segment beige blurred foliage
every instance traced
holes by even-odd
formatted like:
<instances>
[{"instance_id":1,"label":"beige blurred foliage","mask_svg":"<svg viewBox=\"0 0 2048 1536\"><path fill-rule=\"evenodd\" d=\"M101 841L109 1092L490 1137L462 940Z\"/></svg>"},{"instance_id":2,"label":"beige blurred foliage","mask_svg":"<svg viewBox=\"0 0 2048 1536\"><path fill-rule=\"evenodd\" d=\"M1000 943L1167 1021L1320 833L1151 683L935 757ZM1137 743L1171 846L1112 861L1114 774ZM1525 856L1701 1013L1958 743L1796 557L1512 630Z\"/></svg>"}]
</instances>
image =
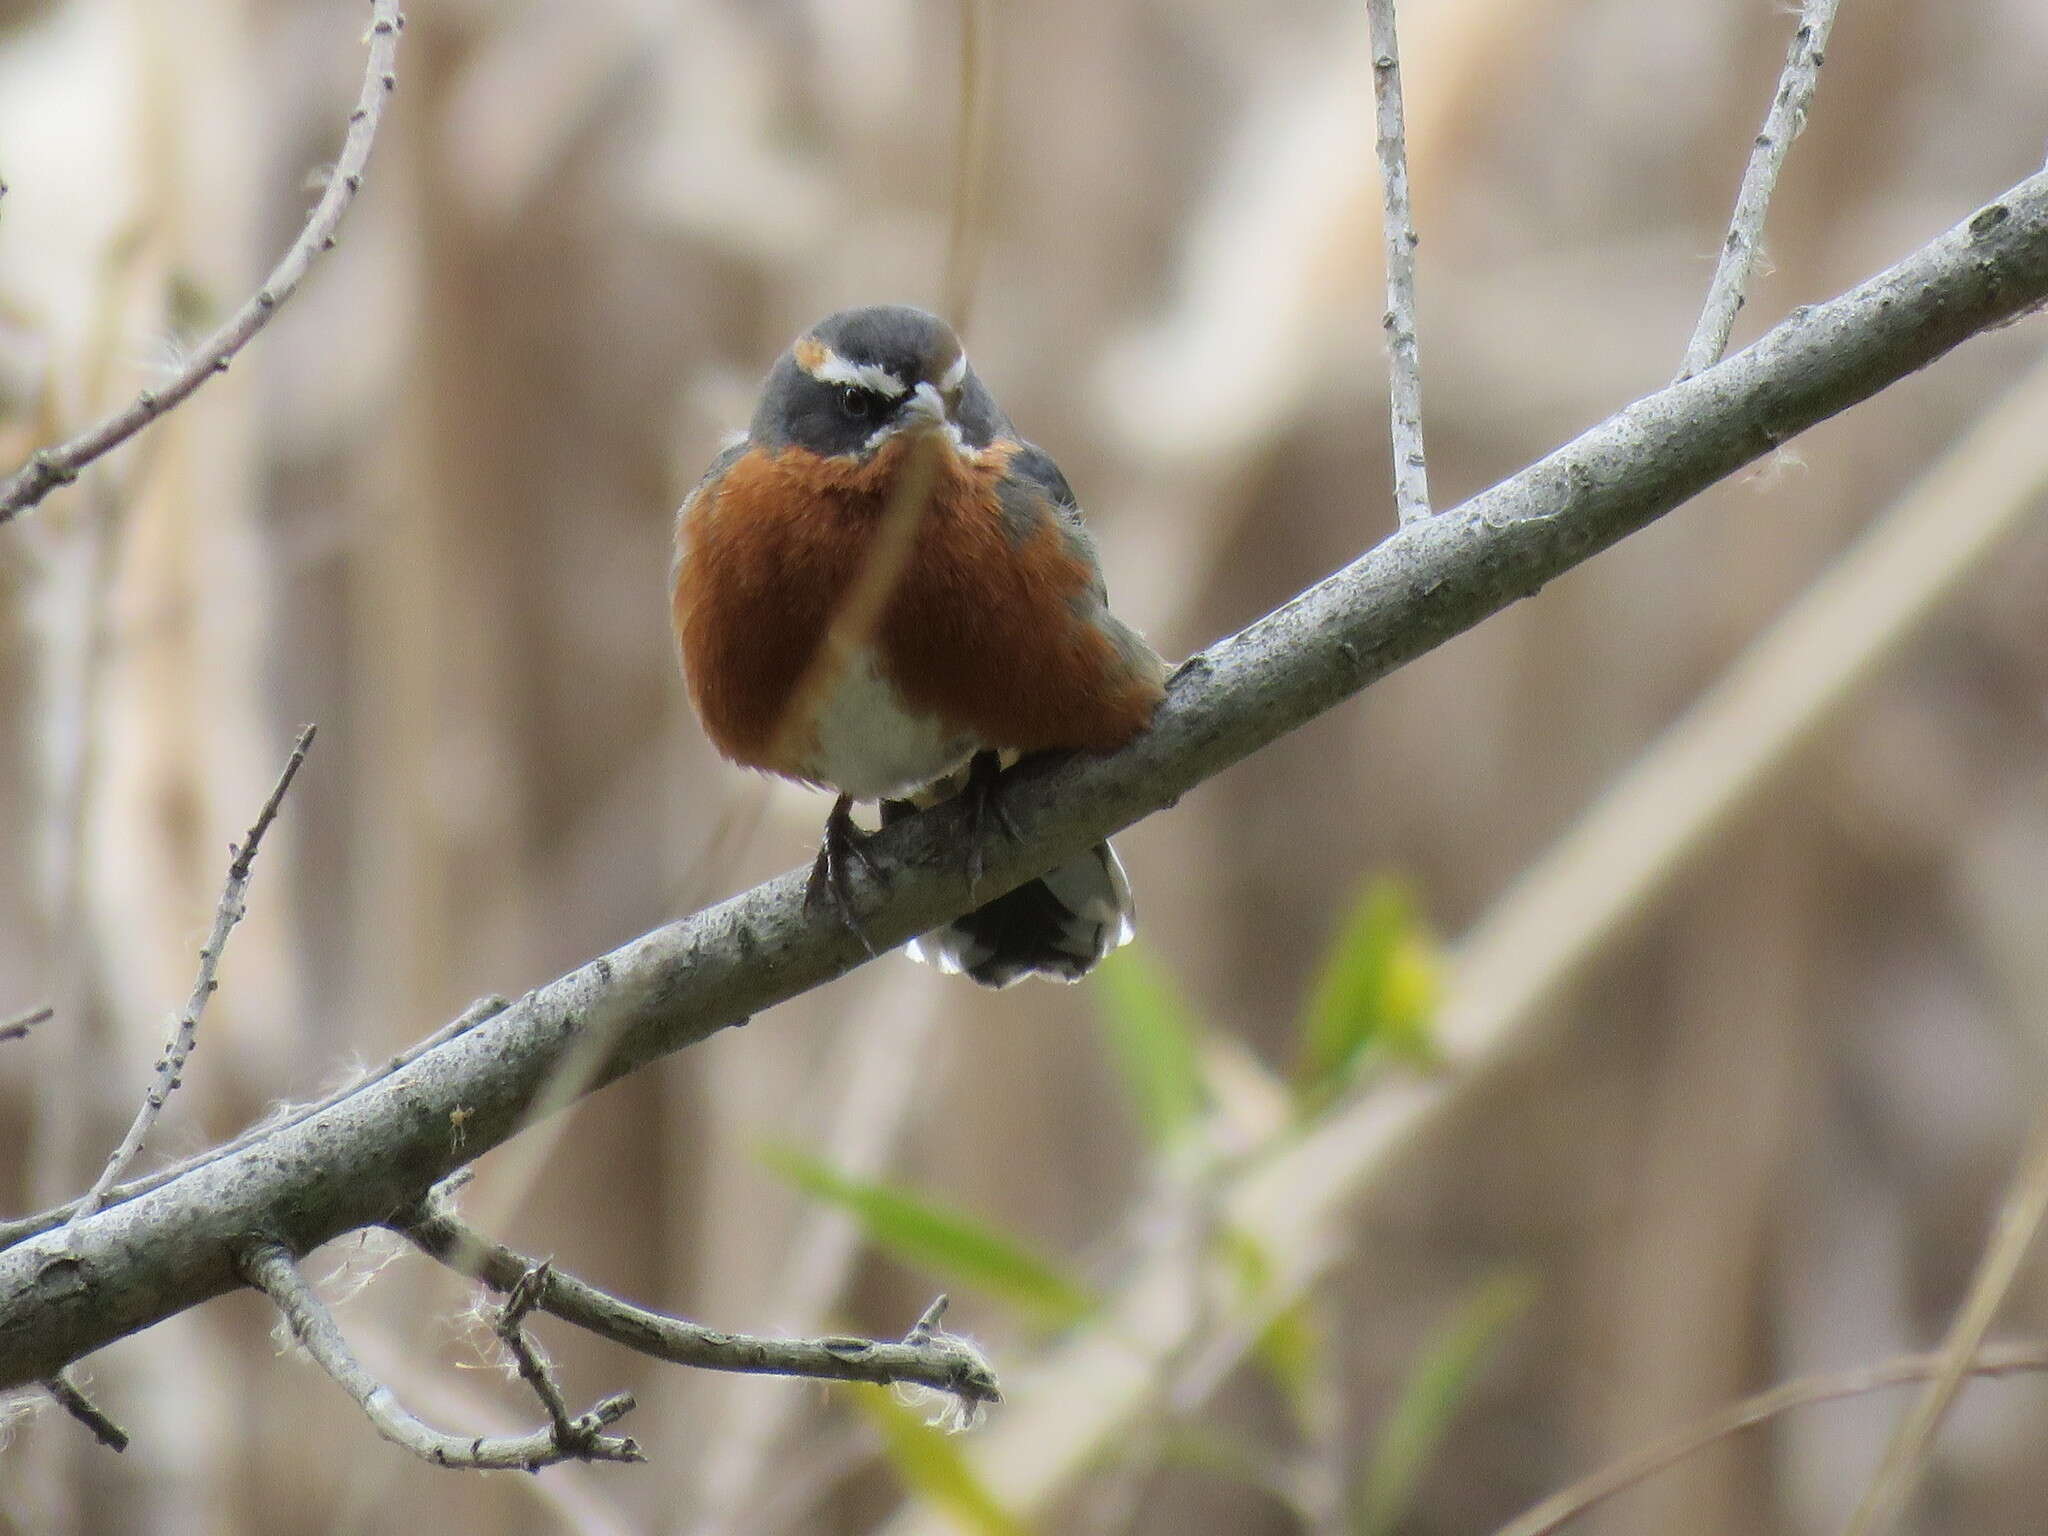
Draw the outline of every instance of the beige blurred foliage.
<instances>
[{"instance_id":1,"label":"beige blurred foliage","mask_svg":"<svg viewBox=\"0 0 2048 1536\"><path fill-rule=\"evenodd\" d=\"M955 7L928 0L448 1L411 14L398 99L339 247L228 376L0 539L0 1014L49 1000L58 1018L0 1053L0 1164L9 1211L84 1188L129 1116L204 936L227 856L305 719L321 737L272 841L158 1152L196 1147L413 1040L484 992L516 993L679 912L807 858L826 803L717 761L677 687L663 588L672 511L791 333L834 306L940 295L954 131ZM2048 533L2038 516L1547 1006L1548 1028L1325 1234L1336 1382L1325 1454L1341 1476L1453 1298L1504 1266L1533 1276L1538 1296L1454 1423L1404 1532L1475 1533L1688 1415L1800 1371L1867 1363L1941 1338L2048 1073ZM969 343L1024 433L1056 453L1100 530L1117 605L1175 656L1249 619L1391 530L1369 78L1360 8L1299 0L996 0L990 215ZM1125 834L1148 945L1205 1013L1276 1067L1314 961L1362 878L1401 871L1445 935L1465 931L1767 624L2039 358L2038 317L1974 343ZM756 1158L777 1140L944 1194L1109 1279L1154 1186L1081 987L985 994L891 958L629 1081L485 1161L471 1209L506 1239L634 1297L737 1330L900 1332L931 1290L798 1203ZM1448 506L1673 374L1792 22L1767 0L1420 0L1402 9L1433 490ZM71 0L0 7L0 459L121 402L252 289L308 209L361 72L361 9L302 0ZM96 1397L138 1437L121 1459L45 1411L0 1451L0 1518L22 1532L387 1530L865 1532L902 1497L838 1392L668 1370L542 1325L577 1400L630 1385L652 1465L489 1479L428 1471L376 1441L329 1382L272 1349L265 1309L243 1296L202 1308L88 1363ZM1901 256L2037 165L2048 136L2048 21L2036 0L1847 0L1765 235L1769 260L1736 338ZM1587 1522L1598 1533L1835 1532L1856 1502L1902 1406L1886 1397L1817 1408L1693 1460ZM368 1361L430 1418L475 1430L530 1423L534 1405L482 1370L457 1286L407 1257L341 1308ZM2048 1528L2048 1386L1976 1386L1942 1435L1911 1530L2019 1534ZM1040 1529L1264 1533L1302 1528L1266 1496L1170 1466L1121 1499L1113 1471L1066 1492ZM1235 1374L1203 1421L1285 1444L1287 1415L1254 1372ZM1006 1363L1034 1346L967 1294L951 1316ZM2048 1280L2023 1269L2003 1329L2048 1326ZM374 1268L385 1249L353 1238L319 1262Z\"/></svg>"}]
</instances>

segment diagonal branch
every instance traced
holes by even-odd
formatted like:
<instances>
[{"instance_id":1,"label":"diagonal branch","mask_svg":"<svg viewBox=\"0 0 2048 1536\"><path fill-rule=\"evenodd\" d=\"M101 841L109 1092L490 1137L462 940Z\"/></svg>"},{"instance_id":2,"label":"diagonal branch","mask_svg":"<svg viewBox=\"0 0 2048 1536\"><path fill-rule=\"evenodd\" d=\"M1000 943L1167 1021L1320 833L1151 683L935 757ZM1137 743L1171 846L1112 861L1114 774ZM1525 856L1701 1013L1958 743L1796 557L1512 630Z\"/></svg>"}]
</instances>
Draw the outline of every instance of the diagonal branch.
<instances>
[{"instance_id":1,"label":"diagonal branch","mask_svg":"<svg viewBox=\"0 0 2048 1536\"><path fill-rule=\"evenodd\" d=\"M200 1019L217 986L216 973L230 932L245 914L244 900L258 848L308 752L317 728L310 724L302 728L285 765L241 845L231 849L231 861L209 938L200 951L198 972L185 1008L174 1020L170 1039L157 1063L155 1076L131 1125L88 1193L78 1202L69 1221L81 1221L99 1209L111 1187L136 1156L180 1080L196 1042Z\"/></svg>"},{"instance_id":2,"label":"diagonal branch","mask_svg":"<svg viewBox=\"0 0 2048 1536\"><path fill-rule=\"evenodd\" d=\"M1008 775L1004 799L1021 835L988 848L982 891L1008 889L1080 852L1606 548L1794 435L2048 298L2048 173L2032 178L1892 268L1838 299L1797 312L1736 358L1642 400L1459 508L1419 522L1180 669L1153 729L1115 755L1027 763ZM79 1356L240 1284L231 1256L257 1232L300 1250L411 1208L433 1182L514 1134L571 1052L599 1048L592 1089L853 968L865 958L861 941L831 914L805 912L802 873L792 872L592 960L341 1103L129 1201L0 1252L0 1387L44 1379ZM889 878L857 882L854 911L877 944L896 945L974 904L959 851L970 831L966 808L951 802L885 829L867 845Z\"/></svg>"},{"instance_id":3,"label":"diagonal branch","mask_svg":"<svg viewBox=\"0 0 2048 1536\"><path fill-rule=\"evenodd\" d=\"M1839 0L1805 0L1781 76L1764 124L1753 144L1700 319L1688 344L1678 378L1682 381L1714 365L1724 354L1738 314L1745 302L1749 278L1760 250L1763 225L1775 185L1792 142L1804 128Z\"/></svg>"},{"instance_id":4,"label":"diagonal branch","mask_svg":"<svg viewBox=\"0 0 2048 1536\"><path fill-rule=\"evenodd\" d=\"M67 442L39 450L17 471L0 484L0 526L39 503L49 492L76 479L80 472L184 401L208 379L227 370L233 357L259 332L297 289L315 257L332 248L341 219L355 198L386 103L395 87L394 69L398 36L405 24L397 0L372 0L367 69L341 152L324 193L298 236L255 294L193 353L169 380L142 391L132 403Z\"/></svg>"},{"instance_id":5,"label":"diagonal branch","mask_svg":"<svg viewBox=\"0 0 2048 1536\"><path fill-rule=\"evenodd\" d=\"M542 1310L638 1352L672 1363L733 1372L775 1374L883 1385L914 1383L950 1393L968 1403L1000 1402L1000 1393L986 1360L970 1344L937 1328L944 1298L897 1344L843 1336L811 1340L757 1337L726 1333L634 1306L594 1286L521 1255L478 1234L437 1197L418 1213L393 1224L397 1231L449 1267Z\"/></svg>"},{"instance_id":6,"label":"diagonal branch","mask_svg":"<svg viewBox=\"0 0 2048 1536\"><path fill-rule=\"evenodd\" d=\"M40 1383L45 1391L68 1413L88 1429L100 1444L118 1453L125 1451L130 1443L130 1435L103 1411L62 1371Z\"/></svg>"},{"instance_id":7,"label":"diagonal branch","mask_svg":"<svg viewBox=\"0 0 2048 1536\"><path fill-rule=\"evenodd\" d=\"M1891 1529L1910 1497L1937 1434L1973 1368L1984 1340L2048 1214L2048 1120L2035 1125L2018 1170L2010 1182L1992 1235L1938 1355L1941 1366L1897 1430L1878 1471L1846 1527L1844 1536L1881 1536Z\"/></svg>"},{"instance_id":8,"label":"diagonal branch","mask_svg":"<svg viewBox=\"0 0 2048 1536\"><path fill-rule=\"evenodd\" d=\"M633 1439L602 1435L601 1431L636 1406L629 1393L608 1397L574 1421L554 1412L559 1395L550 1404L552 1427L523 1436L490 1437L449 1434L432 1428L406 1410L391 1391L359 1364L328 1308L302 1274L295 1259L274 1241L251 1244L240 1260L248 1282L265 1293L278 1308L298 1343L361 1407L380 1436L432 1465L457 1470L536 1469L567 1460L641 1461L645 1459ZM507 1331L517 1333L516 1319ZM546 1379L544 1367L535 1368Z\"/></svg>"},{"instance_id":9,"label":"diagonal branch","mask_svg":"<svg viewBox=\"0 0 2048 1536\"><path fill-rule=\"evenodd\" d=\"M16 1015L0 1023L0 1042L23 1039L38 1025L47 1021L55 1014L52 1006L42 1006Z\"/></svg>"}]
</instances>

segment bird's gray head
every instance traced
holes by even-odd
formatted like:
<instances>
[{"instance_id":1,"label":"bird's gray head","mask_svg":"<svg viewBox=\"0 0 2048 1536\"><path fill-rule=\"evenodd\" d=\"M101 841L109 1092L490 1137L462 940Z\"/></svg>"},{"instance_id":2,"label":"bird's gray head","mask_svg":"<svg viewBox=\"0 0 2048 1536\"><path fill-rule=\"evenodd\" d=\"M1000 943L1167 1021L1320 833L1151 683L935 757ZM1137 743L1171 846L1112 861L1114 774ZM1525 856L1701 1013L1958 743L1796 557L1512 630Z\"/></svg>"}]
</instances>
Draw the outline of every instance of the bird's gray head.
<instances>
[{"instance_id":1,"label":"bird's gray head","mask_svg":"<svg viewBox=\"0 0 2048 1536\"><path fill-rule=\"evenodd\" d=\"M790 445L829 457L866 458L903 431L942 429L962 449L979 449L1012 429L969 365L959 339L942 319L914 307L879 305L839 311L804 332L776 362L766 381L748 437L773 451Z\"/></svg>"}]
</instances>

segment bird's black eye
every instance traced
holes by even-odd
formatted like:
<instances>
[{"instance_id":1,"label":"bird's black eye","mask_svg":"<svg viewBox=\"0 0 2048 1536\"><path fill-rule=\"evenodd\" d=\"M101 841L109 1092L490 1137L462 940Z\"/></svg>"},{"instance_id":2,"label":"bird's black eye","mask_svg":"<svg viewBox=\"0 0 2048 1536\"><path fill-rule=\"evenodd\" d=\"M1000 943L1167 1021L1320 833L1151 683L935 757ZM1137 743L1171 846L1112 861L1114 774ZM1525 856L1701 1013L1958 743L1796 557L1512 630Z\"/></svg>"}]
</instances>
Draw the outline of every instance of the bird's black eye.
<instances>
[{"instance_id":1,"label":"bird's black eye","mask_svg":"<svg viewBox=\"0 0 2048 1536\"><path fill-rule=\"evenodd\" d=\"M841 388L839 392L839 403L842 413L851 420L864 421L875 415L879 400L871 391L849 385Z\"/></svg>"}]
</instances>

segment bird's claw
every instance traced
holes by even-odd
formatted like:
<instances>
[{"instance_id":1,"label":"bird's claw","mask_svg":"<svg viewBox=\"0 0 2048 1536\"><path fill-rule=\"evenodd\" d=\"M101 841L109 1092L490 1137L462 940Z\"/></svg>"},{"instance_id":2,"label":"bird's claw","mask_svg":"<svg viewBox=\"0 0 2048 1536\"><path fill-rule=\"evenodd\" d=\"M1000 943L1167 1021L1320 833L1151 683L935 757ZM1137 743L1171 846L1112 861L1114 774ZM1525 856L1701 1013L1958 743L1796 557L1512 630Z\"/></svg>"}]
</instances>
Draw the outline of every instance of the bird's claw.
<instances>
[{"instance_id":1,"label":"bird's claw","mask_svg":"<svg viewBox=\"0 0 2048 1536\"><path fill-rule=\"evenodd\" d=\"M871 957L878 953L855 916L851 885L850 866L858 862L870 879L881 880L881 868L863 845L863 839L851 819L851 798L841 795L827 819L823 841L807 882L804 903L807 912L829 907L833 915L858 938Z\"/></svg>"}]
</instances>

